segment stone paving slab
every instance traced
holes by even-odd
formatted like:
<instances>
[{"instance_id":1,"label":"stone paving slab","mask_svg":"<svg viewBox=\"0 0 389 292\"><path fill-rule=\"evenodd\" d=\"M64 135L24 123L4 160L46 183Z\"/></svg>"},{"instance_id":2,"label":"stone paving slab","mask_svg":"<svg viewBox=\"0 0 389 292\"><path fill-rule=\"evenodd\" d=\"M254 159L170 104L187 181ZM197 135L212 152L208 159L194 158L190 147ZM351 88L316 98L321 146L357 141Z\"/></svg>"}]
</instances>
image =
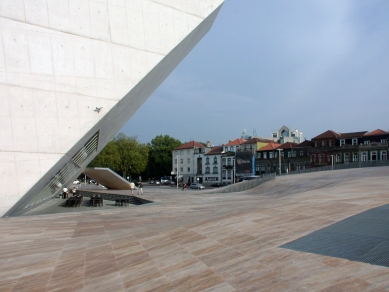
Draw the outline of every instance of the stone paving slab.
<instances>
[{"instance_id":1,"label":"stone paving slab","mask_svg":"<svg viewBox=\"0 0 389 292\"><path fill-rule=\"evenodd\" d=\"M227 194L212 194L212 190L201 192L183 192L172 189L165 192L155 189L144 194L144 198L155 203L125 208L98 209L91 211L24 216L0 219L0 291L225 291L389 291L389 268L350 260L286 249L280 246L357 214L389 203L389 167L376 167L284 176L244 192Z\"/></svg>"}]
</instances>

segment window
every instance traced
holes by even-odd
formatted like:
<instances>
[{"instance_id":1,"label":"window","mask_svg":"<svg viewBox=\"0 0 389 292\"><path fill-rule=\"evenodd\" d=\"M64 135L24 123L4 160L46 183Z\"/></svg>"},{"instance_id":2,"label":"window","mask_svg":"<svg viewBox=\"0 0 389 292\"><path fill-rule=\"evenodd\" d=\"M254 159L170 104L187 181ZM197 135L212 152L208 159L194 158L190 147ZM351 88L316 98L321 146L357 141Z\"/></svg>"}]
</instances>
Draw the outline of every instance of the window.
<instances>
[{"instance_id":1,"label":"window","mask_svg":"<svg viewBox=\"0 0 389 292\"><path fill-rule=\"evenodd\" d=\"M214 164L217 164L217 157L215 155L214 160Z\"/></svg>"},{"instance_id":2,"label":"window","mask_svg":"<svg viewBox=\"0 0 389 292\"><path fill-rule=\"evenodd\" d=\"M182 149L181 151L180 149L180 155L184 154L183 153Z\"/></svg>"},{"instance_id":3,"label":"window","mask_svg":"<svg viewBox=\"0 0 389 292\"><path fill-rule=\"evenodd\" d=\"M284 157L284 151L281 151L281 157Z\"/></svg>"},{"instance_id":4,"label":"window","mask_svg":"<svg viewBox=\"0 0 389 292\"><path fill-rule=\"evenodd\" d=\"M288 151L287 155L288 153L288 158L291 157L291 151Z\"/></svg>"},{"instance_id":5,"label":"window","mask_svg":"<svg viewBox=\"0 0 389 292\"><path fill-rule=\"evenodd\" d=\"M316 161L316 156L315 155L311 155L311 163L315 163Z\"/></svg>"},{"instance_id":6,"label":"window","mask_svg":"<svg viewBox=\"0 0 389 292\"><path fill-rule=\"evenodd\" d=\"M218 168L219 167L215 166L213 168L213 173L216 174L218 173Z\"/></svg>"},{"instance_id":7,"label":"window","mask_svg":"<svg viewBox=\"0 0 389 292\"><path fill-rule=\"evenodd\" d=\"M340 146L341 146L345 145L345 141L346 140L342 139L340 141Z\"/></svg>"},{"instance_id":8,"label":"window","mask_svg":"<svg viewBox=\"0 0 389 292\"><path fill-rule=\"evenodd\" d=\"M263 152L263 159L267 159L267 152Z\"/></svg>"},{"instance_id":9,"label":"window","mask_svg":"<svg viewBox=\"0 0 389 292\"><path fill-rule=\"evenodd\" d=\"M387 139L381 139L380 143L381 141L381 144L386 144L387 143Z\"/></svg>"},{"instance_id":10,"label":"window","mask_svg":"<svg viewBox=\"0 0 389 292\"><path fill-rule=\"evenodd\" d=\"M190 158L187 158L187 163L190 163Z\"/></svg>"},{"instance_id":11,"label":"window","mask_svg":"<svg viewBox=\"0 0 389 292\"><path fill-rule=\"evenodd\" d=\"M365 142L364 140L364 145L367 145L371 143L369 142L371 141L367 140Z\"/></svg>"},{"instance_id":12,"label":"window","mask_svg":"<svg viewBox=\"0 0 389 292\"><path fill-rule=\"evenodd\" d=\"M231 170L228 170L228 177L227 177L230 181L231 179Z\"/></svg>"},{"instance_id":13,"label":"window","mask_svg":"<svg viewBox=\"0 0 389 292\"><path fill-rule=\"evenodd\" d=\"M190 167L189 168L188 166L187 171L190 172Z\"/></svg>"},{"instance_id":14,"label":"window","mask_svg":"<svg viewBox=\"0 0 389 292\"><path fill-rule=\"evenodd\" d=\"M178 155L178 151L174 151L174 155L177 156Z\"/></svg>"},{"instance_id":15,"label":"window","mask_svg":"<svg viewBox=\"0 0 389 292\"><path fill-rule=\"evenodd\" d=\"M182 174L183 170L183 167L180 167L180 171Z\"/></svg>"},{"instance_id":16,"label":"window","mask_svg":"<svg viewBox=\"0 0 389 292\"><path fill-rule=\"evenodd\" d=\"M293 151L292 149L291 154L292 152L292 157L296 157L296 151Z\"/></svg>"},{"instance_id":17,"label":"window","mask_svg":"<svg viewBox=\"0 0 389 292\"><path fill-rule=\"evenodd\" d=\"M320 154L319 157L319 163L323 163L323 154Z\"/></svg>"},{"instance_id":18,"label":"window","mask_svg":"<svg viewBox=\"0 0 389 292\"><path fill-rule=\"evenodd\" d=\"M205 172L207 174L211 173L210 172L210 168L211 167L207 166Z\"/></svg>"},{"instance_id":19,"label":"window","mask_svg":"<svg viewBox=\"0 0 389 292\"><path fill-rule=\"evenodd\" d=\"M226 179L226 170L223 170L222 173L222 179Z\"/></svg>"},{"instance_id":20,"label":"window","mask_svg":"<svg viewBox=\"0 0 389 292\"><path fill-rule=\"evenodd\" d=\"M362 154L361 161L367 161L367 152L363 152Z\"/></svg>"},{"instance_id":21,"label":"window","mask_svg":"<svg viewBox=\"0 0 389 292\"><path fill-rule=\"evenodd\" d=\"M180 161L181 164L183 164L183 158L181 158Z\"/></svg>"},{"instance_id":22,"label":"window","mask_svg":"<svg viewBox=\"0 0 389 292\"><path fill-rule=\"evenodd\" d=\"M376 161L377 159L377 152L375 151L374 150L371 154L371 159L372 161Z\"/></svg>"},{"instance_id":23,"label":"window","mask_svg":"<svg viewBox=\"0 0 389 292\"><path fill-rule=\"evenodd\" d=\"M321 146L324 147L325 145L325 140L322 140L321 142Z\"/></svg>"},{"instance_id":24,"label":"window","mask_svg":"<svg viewBox=\"0 0 389 292\"><path fill-rule=\"evenodd\" d=\"M273 134L273 138L277 138L278 137L277 133L273 133L272 136Z\"/></svg>"},{"instance_id":25,"label":"window","mask_svg":"<svg viewBox=\"0 0 389 292\"><path fill-rule=\"evenodd\" d=\"M348 162L346 163L350 162L350 157L349 153L345 153L344 156L344 161L345 163Z\"/></svg>"},{"instance_id":26,"label":"window","mask_svg":"<svg viewBox=\"0 0 389 292\"><path fill-rule=\"evenodd\" d=\"M317 141L315 141L315 148L319 147L318 146Z\"/></svg>"},{"instance_id":27,"label":"window","mask_svg":"<svg viewBox=\"0 0 389 292\"><path fill-rule=\"evenodd\" d=\"M352 141L352 145L358 145L358 139L357 138L353 138Z\"/></svg>"},{"instance_id":28,"label":"window","mask_svg":"<svg viewBox=\"0 0 389 292\"><path fill-rule=\"evenodd\" d=\"M341 162L341 154L336 154L336 162Z\"/></svg>"},{"instance_id":29,"label":"window","mask_svg":"<svg viewBox=\"0 0 389 292\"><path fill-rule=\"evenodd\" d=\"M278 156L278 151L276 151L274 157L277 158Z\"/></svg>"},{"instance_id":30,"label":"window","mask_svg":"<svg viewBox=\"0 0 389 292\"><path fill-rule=\"evenodd\" d=\"M353 153L353 161L358 161L358 153Z\"/></svg>"},{"instance_id":31,"label":"window","mask_svg":"<svg viewBox=\"0 0 389 292\"><path fill-rule=\"evenodd\" d=\"M329 147L332 147L333 145L332 146L333 142L334 141L330 140L328 141Z\"/></svg>"},{"instance_id":32,"label":"window","mask_svg":"<svg viewBox=\"0 0 389 292\"><path fill-rule=\"evenodd\" d=\"M190 150L187 150L187 155L190 155Z\"/></svg>"},{"instance_id":33,"label":"window","mask_svg":"<svg viewBox=\"0 0 389 292\"><path fill-rule=\"evenodd\" d=\"M269 159L273 158L273 154L274 156L273 152L269 152Z\"/></svg>"},{"instance_id":34,"label":"window","mask_svg":"<svg viewBox=\"0 0 389 292\"><path fill-rule=\"evenodd\" d=\"M304 151L300 151L300 156L304 156Z\"/></svg>"},{"instance_id":35,"label":"window","mask_svg":"<svg viewBox=\"0 0 389 292\"><path fill-rule=\"evenodd\" d=\"M231 146L230 149L230 151L234 151L233 146Z\"/></svg>"},{"instance_id":36,"label":"window","mask_svg":"<svg viewBox=\"0 0 389 292\"><path fill-rule=\"evenodd\" d=\"M225 147L225 152L228 152L228 147Z\"/></svg>"},{"instance_id":37,"label":"window","mask_svg":"<svg viewBox=\"0 0 389 292\"><path fill-rule=\"evenodd\" d=\"M204 164L209 164L209 157L206 158L206 163Z\"/></svg>"},{"instance_id":38,"label":"window","mask_svg":"<svg viewBox=\"0 0 389 292\"><path fill-rule=\"evenodd\" d=\"M381 160L387 160L387 151L382 151L381 156Z\"/></svg>"},{"instance_id":39,"label":"window","mask_svg":"<svg viewBox=\"0 0 389 292\"><path fill-rule=\"evenodd\" d=\"M257 158L261 158L261 153L259 151L257 154Z\"/></svg>"}]
</instances>

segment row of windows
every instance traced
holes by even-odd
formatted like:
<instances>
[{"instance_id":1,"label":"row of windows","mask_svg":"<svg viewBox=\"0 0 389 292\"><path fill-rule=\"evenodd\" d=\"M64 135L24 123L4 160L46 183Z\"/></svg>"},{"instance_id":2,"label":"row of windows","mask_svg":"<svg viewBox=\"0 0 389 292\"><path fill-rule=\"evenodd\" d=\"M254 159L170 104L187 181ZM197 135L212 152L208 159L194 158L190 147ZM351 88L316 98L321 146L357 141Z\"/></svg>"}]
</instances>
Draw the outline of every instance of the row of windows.
<instances>
[{"instance_id":1,"label":"row of windows","mask_svg":"<svg viewBox=\"0 0 389 292\"><path fill-rule=\"evenodd\" d=\"M319 154L318 157L318 163L330 162L333 163L332 159L334 159L332 155L327 155L327 161L325 161L325 157L326 157L324 154ZM370 155L370 160L378 160L380 154L376 151L372 151ZM366 152L361 152L360 155L360 160L363 161L368 161L368 153ZM380 160L386 160L388 159L388 155L387 151L381 151L381 155ZM335 161L333 162L342 162L342 154L339 153L335 155ZM357 152L353 152L355 153L352 153L352 161L359 161L358 159L359 153ZM344 153L344 162L350 162L350 157L351 155L348 153ZM316 155L311 155L311 161L312 163L316 163Z\"/></svg>"},{"instance_id":2,"label":"row of windows","mask_svg":"<svg viewBox=\"0 0 389 292\"><path fill-rule=\"evenodd\" d=\"M323 147L327 146L327 142L328 142L328 146L331 147L333 146L333 140L321 140L320 144L322 148ZM341 146L346 145L346 139L340 139L339 141L339 145ZM353 138L352 141L351 145L358 145L358 138ZM379 141L383 144L385 144L387 143L387 139L382 139ZM370 140L366 140L363 142L365 146L370 144ZM317 149L318 145L318 141L315 141L315 146Z\"/></svg>"},{"instance_id":3,"label":"row of windows","mask_svg":"<svg viewBox=\"0 0 389 292\"><path fill-rule=\"evenodd\" d=\"M257 154L257 158L270 159L279 157L278 156L278 151L276 152L258 152ZM290 150L292 151L287 152L287 157L297 157L297 151L296 151ZM304 151L299 151L299 155L300 157L304 156ZM281 151L281 157L284 157L284 151Z\"/></svg>"}]
</instances>

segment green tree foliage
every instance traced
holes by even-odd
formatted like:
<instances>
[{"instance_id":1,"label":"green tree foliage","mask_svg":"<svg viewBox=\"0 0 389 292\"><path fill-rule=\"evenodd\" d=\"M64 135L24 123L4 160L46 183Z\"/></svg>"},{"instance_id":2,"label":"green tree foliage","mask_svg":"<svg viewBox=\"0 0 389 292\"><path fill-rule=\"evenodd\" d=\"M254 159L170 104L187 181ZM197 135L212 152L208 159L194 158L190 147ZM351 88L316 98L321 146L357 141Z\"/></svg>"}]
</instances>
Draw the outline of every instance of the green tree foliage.
<instances>
[{"instance_id":1,"label":"green tree foliage","mask_svg":"<svg viewBox=\"0 0 389 292\"><path fill-rule=\"evenodd\" d=\"M158 135L153 139L149 145L150 147L149 161L146 175L149 177L160 177L166 175L170 175L172 168L172 151L183 143L180 141L168 135Z\"/></svg>"},{"instance_id":2,"label":"green tree foliage","mask_svg":"<svg viewBox=\"0 0 389 292\"><path fill-rule=\"evenodd\" d=\"M124 133L119 133L97 156L90 164L91 167L108 167L117 172L121 173L125 177L142 173L146 168L148 162L149 150L149 146L138 142L136 137L127 137Z\"/></svg>"}]
</instances>

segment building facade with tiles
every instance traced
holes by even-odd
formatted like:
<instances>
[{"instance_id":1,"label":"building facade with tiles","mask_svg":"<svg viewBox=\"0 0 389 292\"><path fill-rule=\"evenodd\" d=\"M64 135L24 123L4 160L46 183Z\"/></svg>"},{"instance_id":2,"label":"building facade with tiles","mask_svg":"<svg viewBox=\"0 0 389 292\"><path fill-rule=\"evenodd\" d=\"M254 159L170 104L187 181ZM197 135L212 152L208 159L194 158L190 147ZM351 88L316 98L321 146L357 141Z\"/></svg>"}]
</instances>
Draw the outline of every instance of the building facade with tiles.
<instances>
[{"instance_id":1,"label":"building facade with tiles","mask_svg":"<svg viewBox=\"0 0 389 292\"><path fill-rule=\"evenodd\" d=\"M0 170L0 215L13 216L37 205L59 192L63 187L73 181L114 136L170 73L210 29L225 0L172 1L168 0L117 1L25 0L21 1L0 1L0 106L3 110L0 114Z\"/></svg>"}]
</instances>

